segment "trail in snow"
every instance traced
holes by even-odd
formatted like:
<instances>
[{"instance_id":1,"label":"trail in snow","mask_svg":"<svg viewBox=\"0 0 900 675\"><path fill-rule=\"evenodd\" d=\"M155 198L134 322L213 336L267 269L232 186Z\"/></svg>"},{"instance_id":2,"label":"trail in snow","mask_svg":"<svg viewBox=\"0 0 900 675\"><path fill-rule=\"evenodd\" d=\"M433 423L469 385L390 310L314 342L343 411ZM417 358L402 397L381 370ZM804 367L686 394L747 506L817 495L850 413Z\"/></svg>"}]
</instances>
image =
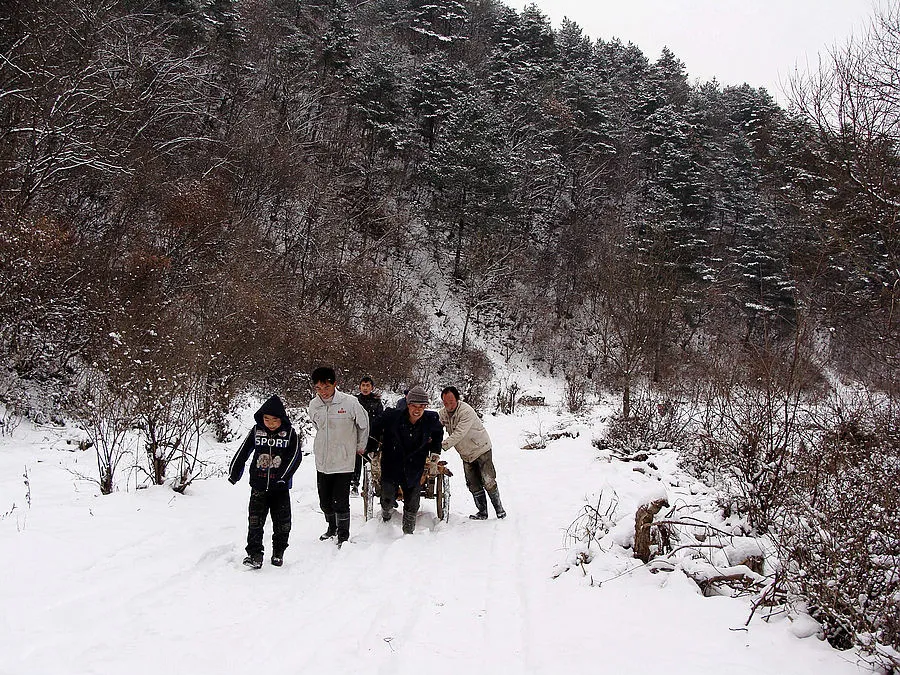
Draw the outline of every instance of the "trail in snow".
<instances>
[{"instance_id":1,"label":"trail in snow","mask_svg":"<svg viewBox=\"0 0 900 675\"><path fill-rule=\"evenodd\" d=\"M387 675L415 670L433 675L467 673L780 673L828 675L859 672L848 656L814 640L799 641L782 625L755 621L742 631L748 608L743 600L704 597L681 572L651 574L643 568L598 587L589 587L578 568L552 579L556 566L565 559L565 530L600 489L615 490L625 510L654 479L633 472L627 465L599 461L590 443L591 427L582 423L580 437L552 442L546 450L522 450L523 432L539 425L538 413L529 410L521 415L485 419L494 440L498 479L508 519L477 522L466 518L474 509L456 452L447 453L453 475L450 523L437 521L434 500L423 500L415 535L402 536L398 514L390 523L363 520L361 499L352 502L351 542L342 549L317 539L326 525L318 510L312 457L306 457L294 481L291 544L281 569L266 564L257 572L242 567L248 491L246 481L233 488L224 478L197 482L184 497L162 487L100 497L89 484L73 480L68 470L76 460L87 471L86 455L58 451L52 430L20 433L0 446L0 513L16 501L18 509L0 521L0 553L5 562L0 581L0 672L4 675L108 673L348 673L362 671ZM591 567L616 575L632 564L622 551ZM22 503L21 470L28 465L33 501L29 510ZM215 446L211 460L225 467L233 447Z\"/></svg>"}]
</instances>

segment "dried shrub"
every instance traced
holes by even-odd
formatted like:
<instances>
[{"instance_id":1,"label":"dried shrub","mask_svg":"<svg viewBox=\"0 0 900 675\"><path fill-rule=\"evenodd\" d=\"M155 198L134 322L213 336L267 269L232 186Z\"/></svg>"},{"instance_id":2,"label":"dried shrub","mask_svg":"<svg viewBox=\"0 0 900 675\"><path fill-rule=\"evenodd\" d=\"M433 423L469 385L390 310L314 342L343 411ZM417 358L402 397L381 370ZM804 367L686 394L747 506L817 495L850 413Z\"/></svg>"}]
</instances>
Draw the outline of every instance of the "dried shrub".
<instances>
[{"instance_id":1,"label":"dried shrub","mask_svg":"<svg viewBox=\"0 0 900 675\"><path fill-rule=\"evenodd\" d=\"M781 550L789 580L814 608L813 615L823 624L826 636L835 647L847 648L858 642L872 651L878 643L900 648L900 494L896 488L900 477L900 415L887 403L849 410L842 406L829 408L821 417L816 441L806 451L795 456L797 471L787 503L781 528Z\"/></svg>"}]
</instances>

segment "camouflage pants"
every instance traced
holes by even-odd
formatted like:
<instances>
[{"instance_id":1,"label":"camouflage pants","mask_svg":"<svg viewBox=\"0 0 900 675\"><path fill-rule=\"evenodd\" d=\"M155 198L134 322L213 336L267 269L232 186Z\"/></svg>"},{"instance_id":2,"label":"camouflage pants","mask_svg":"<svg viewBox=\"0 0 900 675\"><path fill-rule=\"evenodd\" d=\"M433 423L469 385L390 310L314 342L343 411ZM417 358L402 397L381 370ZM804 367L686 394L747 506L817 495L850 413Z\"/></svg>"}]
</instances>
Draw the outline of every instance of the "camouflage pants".
<instances>
[{"instance_id":1,"label":"camouflage pants","mask_svg":"<svg viewBox=\"0 0 900 675\"><path fill-rule=\"evenodd\" d=\"M489 492L495 489L497 485L496 478L496 471L492 459L492 451L489 450L471 462L463 461L466 484L468 489L474 494L484 490Z\"/></svg>"},{"instance_id":2,"label":"camouflage pants","mask_svg":"<svg viewBox=\"0 0 900 675\"><path fill-rule=\"evenodd\" d=\"M249 505L249 523L246 552L252 556L264 553L263 537L266 518L271 513L273 530L272 539L272 545L273 555L281 556L288 545L288 540L291 527L291 511L290 494L289 490L267 491L251 489Z\"/></svg>"}]
</instances>

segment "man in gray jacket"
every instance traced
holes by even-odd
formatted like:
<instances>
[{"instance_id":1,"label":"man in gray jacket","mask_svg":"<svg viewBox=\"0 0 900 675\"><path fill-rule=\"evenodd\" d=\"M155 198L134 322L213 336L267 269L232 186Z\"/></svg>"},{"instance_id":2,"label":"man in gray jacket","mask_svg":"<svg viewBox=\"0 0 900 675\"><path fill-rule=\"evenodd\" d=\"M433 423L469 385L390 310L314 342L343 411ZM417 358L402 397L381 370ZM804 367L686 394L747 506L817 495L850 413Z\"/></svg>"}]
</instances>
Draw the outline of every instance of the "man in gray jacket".
<instances>
[{"instance_id":1,"label":"man in gray jacket","mask_svg":"<svg viewBox=\"0 0 900 675\"><path fill-rule=\"evenodd\" d=\"M369 434L369 421L368 414L355 397L337 390L335 370L327 367L319 367L314 370L311 377L316 394L309 404L308 413L316 432L313 447L317 472L317 485L320 504L328 525L327 530L319 539L325 540L337 535L338 548L349 539L350 513L350 489L356 458L365 452Z\"/></svg>"},{"instance_id":2,"label":"man in gray jacket","mask_svg":"<svg viewBox=\"0 0 900 675\"><path fill-rule=\"evenodd\" d=\"M473 496L478 512L469 517L476 520L483 520L488 518L487 498L490 498L498 518L503 518L507 515L501 503L496 478L496 472L492 459L492 447L490 439L482 423L474 409L460 399L459 391L453 385L443 388L441 397L444 405L439 412L439 419L450 435L441 442L443 450L455 446L463 461L466 483Z\"/></svg>"}]
</instances>

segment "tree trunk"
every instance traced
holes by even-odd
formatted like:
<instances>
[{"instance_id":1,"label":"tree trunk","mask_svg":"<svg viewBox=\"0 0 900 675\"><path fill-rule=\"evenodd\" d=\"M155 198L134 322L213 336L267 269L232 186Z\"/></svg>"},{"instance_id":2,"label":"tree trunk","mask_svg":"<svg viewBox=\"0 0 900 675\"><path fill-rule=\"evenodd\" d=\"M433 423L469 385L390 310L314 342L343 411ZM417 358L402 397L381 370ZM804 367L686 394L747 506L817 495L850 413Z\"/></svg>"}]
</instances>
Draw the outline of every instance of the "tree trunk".
<instances>
[{"instance_id":1,"label":"tree trunk","mask_svg":"<svg viewBox=\"0 0 900 675\"><path fill-rule=\"evenodd\" d=\"M645 563L649 562L651 557L650 546L650 531L654 516L658 513L663 506L668 506L667 500L663 499L659 499L638 508L635 518L635 531L633 551L633 557L638 558Z\"/></svg>"},{"instance_id":2,"label":"tree trunk","mask_svg":"<svg viewBox=\"0 0 900 675\"><path fill-rule=\"evenodd\" d=\"M463 329L462 334L460 350L460 360L465 352L466 347L467 335L468 328L472 311L472 307L467 304L465 320Z\"/></svg>"},{"instance_id":3,"label":"tree trunk","mask_svg":"<svg viewBox=\"0 0 900 675\"><path fill-rule=\"evenodd\" d=\"M461 277L460 265L461 261L461 253L463 238L464 222L460 219L458 226L457 238L453 274L454 279L460 279Z\"/></svg>"}]
</instances>

